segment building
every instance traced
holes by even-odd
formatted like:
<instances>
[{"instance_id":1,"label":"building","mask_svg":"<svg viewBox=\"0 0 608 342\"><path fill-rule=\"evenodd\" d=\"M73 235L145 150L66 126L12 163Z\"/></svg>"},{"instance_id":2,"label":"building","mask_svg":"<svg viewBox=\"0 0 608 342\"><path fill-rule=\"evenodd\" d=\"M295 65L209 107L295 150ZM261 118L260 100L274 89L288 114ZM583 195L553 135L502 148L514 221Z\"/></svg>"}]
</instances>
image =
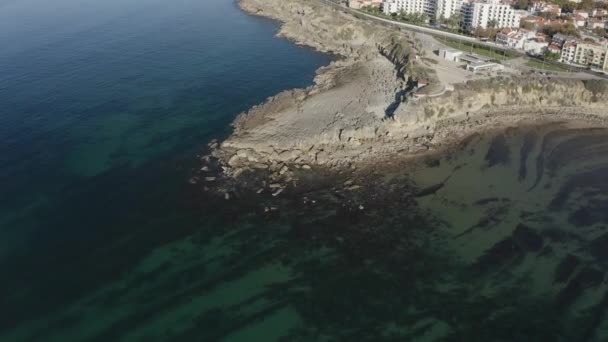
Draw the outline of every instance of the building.
<instances>
[{"instance_id":1,"label":"building","mask_svg":"<svg viewBox=\"0 0 608 342\"><path fill-rule=\"evenodd\" d=\"M537 14L540 13L552 13L556 15L561 15L561 8L559 5L542 1L534 1L530 4L529 9L530 11Z\"/></svg>"},{"instance_id":2,"label":"building","mask_svg":"<svg viewBox=\"0 0 608 342\"><path fill-rule=\"evenodd\" d=\"M603 70L608 71L608 46L593 42L578 42L576 48L574 63L591 67Z\"/></svg>"},{"instance_id":3,"label":"building","mask_svg":"<svg viewBox=\"0 0 608 342\"><path fill-rule=\"evenodd\" d=\"M522 29L518 30L509 28L505 28L497 33L496 38L497 43L505 46L517 49L523 49L526 41L535 37L535 32Z\"/></svg>"},{"instance_id":4,"label":"building","mask_svg":"<svg viewBox=\"0 0 608 342\"><path fill-rule=\"evenodd\" d=\"M550 43L547 48L546 51L553 54L561 54L561 47L553 43Z\"/></svg>"},{"instance_id":5,"label":"building","mask_svg":"<svg viewBox=\"0 0 608 342\"><path fill-rule=\"evenodd\" d=\"M574 63L577 45L576 41L567 41L562 45L560 61L564 63Z\"/></svg>"},{"instance_id":6,"label":"building","mask_svg":"<svg viewBox=\"0 0 608 342\"><path fill-rule=\"evenodd\" d=\"M459 13L460 12L463 0L385 0L383 6L383 12L386 14L398 13L415 14L425 14L429 16L429 18L442 19L440 18L447 19Z\"/></svg>"},{"instance_id":7,"label":"building","mask_svg":"<svg viewBox=\"0 0 608 342\"><path fill-rule=\"evenodd\" d=\"M389 15L395 13L418 14L426 14L430 16L430 17L434 15L434 11L431 10L431 2L434 0L386 0L383 4L383 12Z\"/></svg>"},{"instance_id":8,"label":"building","mask_svg":"<svg viewBox=\"0 0 608 342\"><path fill-rule=\"evenodd\" d=\"M438 54L438 55L446 60L453 61L458 61L460 56L461 56L465 53L463 51L451 49L439 49Z\"/></svg>"},{"instance_id":9,"label":"building","mask_svg":"<svg viewBox=\"0 0 608 342\"><path fill-rule=\"evenodd\" d=\"M608 10L599 8L596 8L592 10L591 15L593 17L603 17L608 16Z\"/></svg>"},{"instance_id":10,"label":"building","mask_svg":"<svg viewBox=\"0 0 608 342\"><path fill-rule=\"evenodd\" d=\"M381 0L349 0L347 5L351 8L355 9L359 9L370 6L375 7L382 7L383 1Z\"/></svg>"},{"instance_id":11,"label":"building","mask_svg":"<svg viewBox=\"0 0 608 342\"><path fill-rule=\"evenodd\" d=\"M573 13L573 15L577 15L586 19L589 18L589 13L587 11L583 10L574 10Z\"/></svg>"},{"instance_id":12,"label":"building","mask_svg":"<svg viewBox=\"0 0 608 342\"><path fill-rule=\"evenodd\" d=\"M603 28L605 27L605 24L603 20L596 18L588 18L590 19L587 19L586 27L590 29Z\"/></svg>"},{"instance_id":13,"label":"building","mask_svg":"<svg viewBox=\"0 0 608 342\"><path fill-rule=\"evenodd\" d=\"M604 43L604 44L588 41L569 40L562 44L560 61L565 63L576 64L606 71L608 71L608 44Z\"/></svg>"},{"instance_id":14,"label":"building","mask_svg":"<svg viewBox=\"0 0 608 342\"><path fill-rule=\"evenodd\" d=\"M561 33L556 33L558 34L553 35L551 43L556 45L561 49L564 43L568 42L569 41L576 41L577 39L576 37L569 35L565 35Z\"/></svg>"},{"instance_id":15,"label":"building","mask_svg":"<svg viewBox=\"0 0 608 342\"><path fill-rule=\"evenodd\" d=\"M498 0L482 0L484 1L471 2L463 4L462 9L462 13L463 17L462 22L464 28L471 31L477 28L487 28L491 26L498 28L506 28L519 27L520 23L521 15L513 8L510 5L502 3Z\"/></svg>"},{"instance_id":16,"label":"building","mask_svg":"<svg viewBox=\"0 0 608 342\"><path fill-rule=\"evenodd\" d=\"M585 27L586 23L586 19L583 17L579 15L573 15L572 17L574 25L579 28Z\"/></svg>"},{"instance_id":17,"label":"building","mask_svg":"<svg viewBox=\"0 0 608 342\"><path fill-rule=\"evenodd\" d=\"M456 15L460 14L463 3L463 0L437 0L437 4L435 10L435 17L438 19L448 19Z\"/></svg>"}]
</instances>

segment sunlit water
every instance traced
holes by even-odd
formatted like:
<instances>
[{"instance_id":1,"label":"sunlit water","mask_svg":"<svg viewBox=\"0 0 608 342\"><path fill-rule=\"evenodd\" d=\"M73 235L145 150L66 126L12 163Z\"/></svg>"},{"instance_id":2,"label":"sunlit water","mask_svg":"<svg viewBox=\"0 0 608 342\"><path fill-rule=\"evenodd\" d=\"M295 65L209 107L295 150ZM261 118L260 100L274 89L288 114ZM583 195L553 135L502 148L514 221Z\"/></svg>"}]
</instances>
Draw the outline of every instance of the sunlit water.
<instances>
[{"instance_id":1,"label":"sunlit water","mask_svg":"<svg viewBox=\"0 0 608 342\"><path fill-rule=\"evenodd\" d=\"M330 59L272 36L277 23L243 14L232 1L56 1L51 5L40 0L0 1L0 41L4 47L0 54L0 140L0 280L0 341L218 341L338 341L601 341L608 327L605 316L608 206L608 131L579 130L559 125L507 130L475 136L451 151L423 159L398 172L381 170L357 189L345 189L342 178L304 178L299 188L278 197L255 195L224 201L187 182L201 145L229 132L229 123L237 113L283 89L309 85L317 67ZM276 212L264 213L266 206L278 207Z\"/></svg>"}]
</instances>

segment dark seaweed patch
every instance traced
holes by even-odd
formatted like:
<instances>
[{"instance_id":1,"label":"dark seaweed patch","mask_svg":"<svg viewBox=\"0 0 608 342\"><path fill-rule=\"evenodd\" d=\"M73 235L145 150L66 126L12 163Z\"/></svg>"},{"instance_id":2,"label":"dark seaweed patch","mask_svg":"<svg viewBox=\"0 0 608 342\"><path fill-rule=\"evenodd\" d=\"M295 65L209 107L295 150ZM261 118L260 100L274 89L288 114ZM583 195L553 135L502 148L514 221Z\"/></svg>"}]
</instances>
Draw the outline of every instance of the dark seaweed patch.
<instances>
[{"instance_id":1,"label":"dark seaweed patch","mask_svg":"<svg viewBox=\"0 0 608 342\"><path fill-rule=\"evenodd\" d=\"M589 246L591 254L600 261L604 262L608 261L608 233L605 233L600 236L592 241Z\"/></svg>"},{"instance_id":2,"label":"dark seaweed patch","mask_svg":"<svg viewBox=\"0 0 608 342\"><path fill-rule=\"evenodd\" d=\"M598 200L590 199L589 204L578 209L569 215L569 222L575 225L580 226L589 226L600 223L608 223L608 200ZM593 195L586 195L587 199Z\"/></svg>"},{"instance_id":3,"label":"dark seaweed patch","mask_svg":"<svg viewBox=\"0 0 608 342\"><path fill-rule=\"evenodd\" d=\"M522 250L511 236L496 243L481 256L478 259L475 265L480 271L485 272L498 268L512 261L517 257L522 255Z\"/></svg>"},{"instance_id":4,"label":"dark seaweed patch","mask_svg":"<svg viewBox=\"0 0 608 342\"><path fill-rule=\"evenodd\" d=\"M521 181L525 179L527 175L527 161L530 153L536 144L538 138L538 134L532 130L526 134L524 138L524 142L520 150L520 159L519 180Z\"/></svg>"},{"instance_id":5,"label":"dark seaweed patch","mask_svg":"<svg viewBox=\"0 0 608 342\"><path fill-rule=\"evenodd\" d=\"M489 167L492 167L499 164L507 164L510 159L510 149L507 142L506 137L502 134L498 134L500 135L495 136L492 141L485 157Z\"/></svg>"},{"instance_id":6,"label":"dark seaweed patch","mask_svg":"<svg viewBox=\"0 0 608 342\"><path fill-rule=\"evenodd\" d=\"M531 228L523 224L519 224L513 232L513 238L521 248L527 251L536 252L540 251L543 246L543 238Z\"/></svg>"},{"instance_id":7,"label":"dark seaweed patch","mask_svg":"<svg viewBox=\"0 0 608 342\"><path fill-rule=\"evenodd\" d=\"M560 261L556 268L554 278L554 282L558 283L562 283L567 281L571 276L580 263L579 258L572 254L568 254L565 258Z\"/></svg>"},{"instance_id":8,"label":"dark seaweed patch","mask_svg":"<svg viewBox=\"0 0 608 342\"><path fill-rule=\"evenodd\" d=\"M578 189L591 190L595 193L599 190L608 191L608 167L604 166L593 170L577 174L571 177L563 184L558 192L549 205L550 210L560 210L568 200L573 193Z\"/></svg>"},{"instance_id":9,"label":"dark seaweed patch","mask_svg":"<svg viewBox=\"0 0 608 342\"><path fill-rule=\"evenodd\" d=\"M593 268L586 267L576 274L576 275L558 295L557 300L557 304L559 308L566 308L576 301L586 288L598 286L603 281L604 275L600 270Z\"/></svg>"}]
</instances>

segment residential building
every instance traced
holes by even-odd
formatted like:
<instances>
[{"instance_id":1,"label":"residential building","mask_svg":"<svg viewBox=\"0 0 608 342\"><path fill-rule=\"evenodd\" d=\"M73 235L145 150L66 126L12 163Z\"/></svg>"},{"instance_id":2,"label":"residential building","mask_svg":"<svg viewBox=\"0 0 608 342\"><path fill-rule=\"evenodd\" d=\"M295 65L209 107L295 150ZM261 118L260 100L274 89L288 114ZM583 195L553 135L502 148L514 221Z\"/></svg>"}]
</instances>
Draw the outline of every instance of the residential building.
<instances>
[{"instance_id":1,"label":"residential building","mask_svg":"<svg viewBox=\"0 0 608 342\"><path fill-rule=\"evenodd\" d=\"M350 8L359 9L370 6L377 7L381 7L383 2L383 0L348 0L348 5Z\"/></svg>"},{"instance_id":2,"label":"residential building","mask_svg":"<svg viewBox=\"0 0 608 342\"><path fill-rule=\"evenodd\" d=\"M487 28L494 24L494 27L499 28L520 27L520 23L521 15L513 8L510 5L500 2L500 0L483 0L481 1L471 2L463 4L462 10L463 17L462 22L465 29L472 30L476 28Z\"/></svg>"},{"instance_id":3,"label":"residential building","mask_svg":"<svg viewBox=\"0 0 608 342\"><path fill-rule=\"evenodd\" d=\"M547 52L555 54L561 54L561 47L553 43L550 43L546 50Z\"/></svg>"},{"instance_id":4,"label":"residential building","mask_svg":"<svg viewBox=\"0 0 608 342\"><path fill-rule=\"evenodd\" d=\"M430 9L432 0L386 0L383 4L383 12L386 14L400 13L413 14L426 14L430 16L434 14Z\"/></svg>"},{"instance_id":5,"label":"residential building","mask_svg":"<svg viewBox=\"0 0 608 342\"><path fill-rule=\"evenodd\" d=\"M579 28L585 27L586 23L586 19L583 17L579 15L573 15L572 17L574 25Z\"/></svg>"},{"instance_id":6,"label":"residential building","mask_svg":"<svg viewBox=\"0 0 608 342\"><path fill-rule=\"evenodd\" d=\"M426 14L431 18L440 19L442 18L447 19L459 13L463 2L463 0L384 0L383 11L386 14L398 13L417 14Z\"/></svg>"},{"instance_id":7,"label":"residential building","mask_svg":"<svg viewBox=\"0 0 608 342\"><path fill-rule=\"evenodd\" d=\"M522 29L518 30L517 29L505 28L498 32L496 36L496 43L509 47L517 49L523 49L524 45L527 40L536 37L534 32Z\"/></svg>"},{"instance_id":8,"label":"residential building","mask_svg":"<svg viewBox=\"0 0 608 342\"><path fill-rule=\"evenodd\" d=\"M557 15L561 15L561 8L558 4L548 3L544 1L535 1L530 4L529 9L532 12L537 14L540 13L553 13Z\"/></svg>"},{"instance_id":9,"label":"residential building","mask_svg":"<svg viewBox=\"0 0 608 342\"><path fill-rule=\"evenodd\" d=\"M568 41L576 41L577 38L573 36L569 35L565 35L561 33L556 33L558 34L553 35L551 43L559 47L559 49Z\"/></svg>"},{"instance_id":10,"label":"residential building","mask_svg":"<svg viewBox=\"0 0 608 342\"><path fill-rule=\"evenodd\" d=\"M599 8L596 8L591 11L591 16L594 17L603 17L608 16L608 10Z\"/></svg>"},{"instance_id":11,"label":"residential building","mask_svg":"<svg viewBox=\"0 0 608 342\"><path fill-rule=\"evenodd\" d=\"M560 61L566 63L577 64L603 70L608 71L608 43L599 43L588 41L567 40L563 45L561 51L561 56Z\"/></svg>"},{"instance_id":12,"label":"residential building","mask_svg":"<svg viewBox=\"0 0 608 342\"><path fill-rule=\"evenodd\" d=\"M463 0L436 0L435 17L438 19L442 18L444 19L448 19L455 15L459 15L463 4Z\"/></svg>"},{"instance_id":13,"label":"residential building","mask_svg":"<svg viewBox=\"0 0 608 342\"><path fill-rule=\"evenodd\" d=\"M578 42L576 48L574 63L608 71L608 46L593 42Z\"/></svg>"},{"instance_id":14,"label":"residential building","mask_svg":"<svg viewBox=\"0 0 608 342\"><path fill-rule=\"evenodd\" d=\"M582 17L586 19L589 18L589 12L588 12L584 10L574 10L573 13L573 15L577 15Z\"/></svg>"},{"instance_id":15,"label":"residential building","mask_svg":"<svg viewBox=\"0 0 608 342\"><path fill-rule=\"evenodd\" d=\"M589 18L586 23L586 27L590 29L603 28L605 27L605 24L603 20L596 18Z\"/></svg>"},{"instance_id":16,"label":"residential building","mask_svg":"<svg viewBox=\"0 0 608 342\"><path fill-rule=\"evenodd\" d=\"M567 41L562 45L560 61L566 63L574 63L577 45L576 41Z\"/></svg>"}]
</instances>

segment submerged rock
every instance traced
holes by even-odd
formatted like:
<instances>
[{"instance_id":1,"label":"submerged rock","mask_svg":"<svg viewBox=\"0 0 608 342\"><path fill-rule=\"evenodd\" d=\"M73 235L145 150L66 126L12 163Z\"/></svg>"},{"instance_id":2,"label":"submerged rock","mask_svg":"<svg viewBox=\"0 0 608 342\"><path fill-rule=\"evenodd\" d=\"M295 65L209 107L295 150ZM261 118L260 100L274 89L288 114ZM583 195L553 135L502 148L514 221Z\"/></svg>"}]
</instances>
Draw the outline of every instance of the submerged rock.
<instances>
[{"instance_id":1,"label":"submerged rock","mask_svg":"<svg viewBox=\"0 0 608 342\"><path fill-rule=\"evenodd\" d=\"M531 228L523 224L519 224L513 232L512 235L514 239L522 249L533 252L537 252L541 250L543 246L543 238Z\"/></svg>"}]
</instances>

